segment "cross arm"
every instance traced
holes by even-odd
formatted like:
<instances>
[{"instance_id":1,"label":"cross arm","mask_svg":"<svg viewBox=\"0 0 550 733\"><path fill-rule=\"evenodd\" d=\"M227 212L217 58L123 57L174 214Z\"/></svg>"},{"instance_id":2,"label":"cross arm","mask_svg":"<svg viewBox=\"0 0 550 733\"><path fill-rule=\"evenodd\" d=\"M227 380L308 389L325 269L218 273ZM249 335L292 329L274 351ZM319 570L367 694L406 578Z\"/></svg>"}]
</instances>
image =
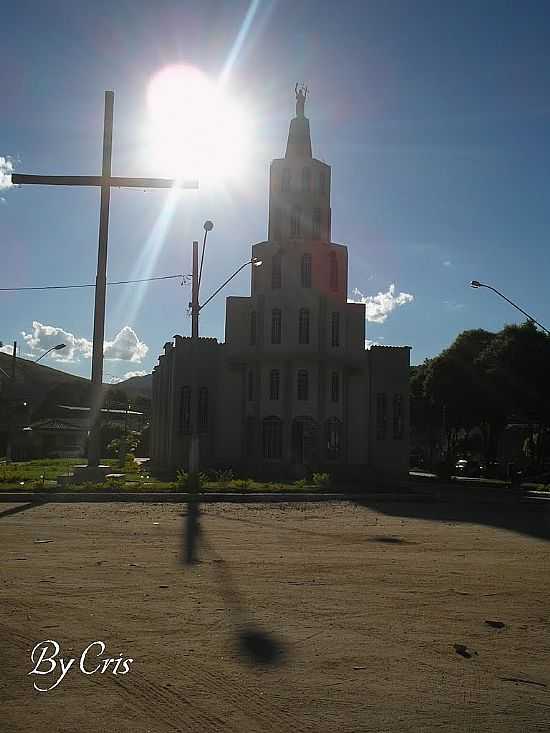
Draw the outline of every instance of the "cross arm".
<instances>
[{"instance_id":1,"label":"cross arm","mask_svg":"<svg viewBox=\"0 0 550 733\"><path fill-rule=\"evenodd\" d=\"M56 176L25 174L12 174L11 179L13 184L19 185L26 184L80 186L95 186L100 187L105 185L105 181L102 176ZM112 176L107 179L106 183L111 187L161 188L175 188L198 189L199 185L197 180L186 180L155 178L133 178Z\"/></svg>"}]
</instances>

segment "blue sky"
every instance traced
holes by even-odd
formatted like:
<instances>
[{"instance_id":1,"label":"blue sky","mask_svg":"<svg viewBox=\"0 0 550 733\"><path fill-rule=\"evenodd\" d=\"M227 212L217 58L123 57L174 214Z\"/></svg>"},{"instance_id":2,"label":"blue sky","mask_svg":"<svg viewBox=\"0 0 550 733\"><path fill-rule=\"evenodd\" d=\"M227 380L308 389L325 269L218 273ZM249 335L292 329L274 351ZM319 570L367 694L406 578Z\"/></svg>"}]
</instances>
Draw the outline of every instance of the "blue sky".
<instances>
[{"instance_id":1,"label":"blue sky","mask_svg":"<svg viewBox=\"0 0 550 733\"><path fill-rule=\"evenodd\" d=\"M252 130L246 175L223 188L211 184L179 195L171 217L166 218L167 193L116 189L111 200L108 277L112 280L190 272L191 240L201 238L203 220L213 219L202 285L203 299L248 257L251 244L266 237L268 164L282 155L293 107L294 82L305 81L311 90L306 113L310 117L314 155L333 165L332 240L349 246L349 296L357 288L371 305L366 337L378 343L412 346L411 363L418 363L449 345L461 330L478 327L495 330L522 317L491 291L469 289L471 278L493 284L545 325L550 324L548 234L550 230L549 53L550 7L544 2L444 2L260 0L243 43L234 47L250 2L202 0L183 2L21 0L3 6L0 34L3 62L1 68L0 163L17 171L50 174L100 174L104 89L115 90L113 175L162 175L139 146L147 114L146 91L150 77L168 64L190 63L216 79L235 51L227 82L231 95L247 104ZM0 189L0 287L94 282L100 193L95 189L31 187ZM165 342L177 333L189 334L188 289L175 280L108 290L106 331L106 379L152 369ZM73 361L43 360L52 366L89 377L88 343L92 334L93 290L0 293L0 339L6 344L17 338L23 353L35 353L55 340L72 338L70 350L55 355ZM218 297L202 312L201 334L224 340L225 299ZM246 269L226 290L225 295L250 293Z\"/></svg>"}]
</instances>

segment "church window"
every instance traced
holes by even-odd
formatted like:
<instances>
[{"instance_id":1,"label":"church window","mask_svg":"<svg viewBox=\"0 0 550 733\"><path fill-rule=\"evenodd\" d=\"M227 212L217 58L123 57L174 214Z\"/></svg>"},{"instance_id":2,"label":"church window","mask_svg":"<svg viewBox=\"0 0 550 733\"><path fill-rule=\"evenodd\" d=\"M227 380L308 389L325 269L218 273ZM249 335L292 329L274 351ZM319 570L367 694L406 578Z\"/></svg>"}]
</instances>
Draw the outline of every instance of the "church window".
<instances>
[{"instance_id":1,"label":"church window","mask_svg":"<svg viewBox=\"0 0 550 733\"><path fill-rule=\"evenodd\" d=\"M319 181L319 192L321 193L325 193L326 191L326 175L324 170L320 170Z\"/></svg>"},{"instance_id":2,"label":"church window","mask_svg":"<svg viewBox=\"0 0 550 733\"><path fill-rule=\"evenodd\" d=\"M247 384L248 400L253 402L254 396L254 372L250 369L247 376Z\"/></svg>"},{"instance_id":3,"label":"church window","mask_svg":"<svg viewBox=\"0 0 550 733\"><path fill-rule=\"evenodd\" d=\"M297 377L297 400L308 400L309 386L309 376L307 370L298 370Z\"/></svg>"},{"instance_id":4,"label":"church window","mask_svg":"<svg viewBox=\"0 0 550 733\"><path fill-rule=\"evenodd\" d=\"M294 206L292 210L290 222L290 230L291 236L299 237L301 232L301 210L299 206Z\"/></svg>"},{"instance_id":5,"label":"church window","mask_svg":"<svg viewBox=\"0 0 550 733\"><path fill-rule=\"evenodd\" d=\"M280 386L280 369L272 369L270 372L270 400L279 400Z\"/></svg>"},{"instance_id":6,"label":"church window","mask_svg":"<svg viewBox=\"0 0 550 733\"><path fill-rule=\"evenodd\" d=\"M181 390L180 403L180 431L187 434L191 432L191 390L189 386L183 386Z\"/></svg>"},{"instance_id":7,"label":"church window","mask_svg":"<svg viewBox=\"0 0 550 733\"><path fill-rule=\"evenodd\" d=\"M403 394L394 394L393 401L393 438L397 440L403 439L404 429L403 400Z\"/></svg>"},{"instance_id":8,"label":"church window","mask_svg":"<svg viewBox=\"0 0 550 733\"><path fill-rule=\"evenodd\" d=\"M340 315L337 311L332 313L331 322L331 345L334 347L338 347L340 344Z\"/></svg>"},{"instance_id":9,"label":"church window","mask_svg":"<svg viewBox=\"0 0 550 733\"><path fill-rule=\"evenodd\" d=\"M319 240L321 231L321 208L314 208L312 214L312 237Z\"/></svg>"},{"instance_id":10,"label":"church window","mask_svg":"<svg viewBox=\"0 0 550 733\"><path fill-rule=\"evenodd\" d=\"M305 192L309 192L311 188L311 169L307 167L302 170L302 190Z\"/></svg>"},{"instance_id":11,"label":"church window","mask_svg":"<svg viewBox=\"0 0 550 733\"><path fill-rule=\"evenodd\" d=\"M256 435L257 431L255 418L253 416L249 416L246 418L245 429L245 443L246 457L254 456L256 448Z\"/></svg>"},{"instance_id":12,"label":"church window","mask_svg":"<svg viewBox=\"0 0 550 733\"><path fill-rule=\"evenodd\" d=\"M311 281L312 261L311 254L307 253L302 256L301 261L301 281L302 287L311 288Z\"/></svg>"},{"instance_id":13,"label":"church window","mask_svg":"<svg viewBox=\"0 0 550 733\"><path fill-rule=\"evenodd\" d=\"M199 417L199 431L203 432L207 430L208 426L208 387L201 387L199 391L199 403L198 407Z\"/></svg>"},{"instance_id":14,"label":"church window","mask_svg":"<svg viewBox=\"0 0 550 733\"><path fill-rule=\"evenodd\" d=\"M281 238L281 232L282 214L280 206L273 209L273 216L272 237L275 241L279 241Z\"/></svg>"},{"instance_id":15,"label":"church window","mask_svg":"<svg viewBox=\"0 0 550 733\"><path fill-rule=\"evenodd\" d=\"M299 312L299 344L309 344L310 319L310 315L309 310L305 308L301 308Z\"/></svg>"},{"instance_id":16,"label":"church window","mask_svg":"<svg viewBox=\"0 0 550 733\"><path fill-rule=\"evenodd\" d=\"M339 402L339 391L340 386L339 381L339 376L338 372L334 371L331 375L331 398L332 402Z\"/></svg>"},{"instance_id":17,"label":"church window","mask_svg":"<svg viewBox=\"0 0 550 733\"><path fill-rule=\"evenodd\" d=\"M282 171L281 187L281 191L286 192L290 191L291 177L291 173L290 169L286 168Z\"/></svg>"},{"instance_id":18,"label":"church window","mask_svg":"<svg viewBox=\"0 0 550 733\"><path fill-rule=\"evenodd\" d=\"M330 288L331 290L336 291L338 288L338 264L337 257L335 252L331 252L329 255L329 266Z\"/></svg>"},{"instance_id":19,"label":"church window","mask_svg":"<svg viewBox=\"0 0 550 733\"><path fill-rule=\"evenodd\" d=\"M271 344L281 344L281 328L282 314L280 309L277 308L272 310L271 339Z\"/></svg>"},{"instance_id":20,"label":"church window","mask_svg":"<svg viewBox=\"0 0 550 733\"><path fill-rule=\"evenodd\" d=\"M282 285L282 269L281 256L279 252L272 257L272 270L271 268L272 289L280 289Z\"/></svg>"},{"instance_id":21,"label":"church window","mask_svg":"<svg viewBox=\"0 0 550 733\"><path fill-rule=\"evenodd\" d=\"M327 458L332 460L336 459L340 456L341 452L342 425L341 421L334 417L326 421L326 440Z\"/></svg>"},{"instance_id":22,"label":"church window","mask_svg":"<svg viewBox=\"0 0 550 733\"><path fill-rule=\"evenodd\" d=\"M382 392L376 394L376 436L377 440L383 440L386 438L387 420L387 394Z\"/></svg>"},{"instance_id":23,"label":"church window","mask_svg":"<svg viewBox=\"0 0 550 733\"><path fill-rule=\"evenodd\" d=\"M257 314L255 310L250 313L250 345L256 345L257 333Z\"/></svg>"},{"instance_id":24,"label":"church window","mask_svg":"<svg viewBox=\"0 0 550 733\"><path fill-rule=\"evenodd\" d=\"M280 459L282 454L282 424L280 419L274 416L265 418L262 422L262 431L263 457L267 459Z\"/></svg>"}]
</instances>

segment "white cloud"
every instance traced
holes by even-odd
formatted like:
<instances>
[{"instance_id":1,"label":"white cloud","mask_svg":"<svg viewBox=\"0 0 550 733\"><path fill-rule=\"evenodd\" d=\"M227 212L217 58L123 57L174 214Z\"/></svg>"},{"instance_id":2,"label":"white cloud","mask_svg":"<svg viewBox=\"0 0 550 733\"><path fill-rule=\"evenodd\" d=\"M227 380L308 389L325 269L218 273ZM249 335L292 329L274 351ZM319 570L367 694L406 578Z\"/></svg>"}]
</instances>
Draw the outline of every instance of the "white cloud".
<instances>
[{"instance_id":1,"label":"white cloud","mask_svg":"<svg viewBox=\"0 0 550 733\"><path fill-rule=\"evenodd\" d=\"M0 347L0 353L4 353L7 354L12 355L13 351L13 345L11 344L7 344L5 345Z\"/></svg>"},{"instance_id":2,"label":"white cloud","mask_svg":"<svg viewBox=\"0 0 550 733\"><path fill-rule=\"evenodd\" d=\"M372 296L365 295L356 288L353 292L354 298L348 302L362 303L366 305L366 320L371 322L384 323L390 314L398 307L413 302L414 296L409 293L401 292L395 295L395 284L392 282L386 292L380 292L376 295Z\"/></svg>"},{"instance_id":3,"label":"white cloud","mask_svg":"<svg viewBox=\"0 0 550 733\"><path fill-rule=\"evenodd\" d=\"M365 339L365 348L370 350L371 346L379 346L383 345L381 344L376 341L368 339Z\"/></svg>"},{"instance_id":4,"label":"white cloud","mask_svg":"<svg viewBox=\"0 0 550 733\"><path fill-rule=\"evenodd\" d=\"M84 337L79 337L59 327L43 324L37 321L33 321L32 333L21 332L31 356L36 357L57 344L64 343L66 347L59 351L52 351L48 358L62 362L77 362L82 358L89 359L92 355L92 342ZM135 332L131 327L125 325L112 341L104 341L104 359L140 362L150 349L145 343L140 341Z\"/></svg>"},{"instance_id":5,"label":"white cloud","mask_svg":"<svg viewBox=\"0 0 550 733\"><path fill-rule=\"evenodd\" d=\"M104 356L106 359L119 360L125 360L140 363L147 353L149 348L145 343L140 341L135 332L130 326L124 326L121 330L115 337L113 341L106 341L104 348Z\"/></svg>"},{"instance_id":6,"label":"white cloud","mask_svg":"<svg viewBox=\"0 0 550 733\"><path fill-rule=\"evenodd\" d=\"M452 262L450 260L446 260L442 263L444 267L448 268L452 266Z\"/></svg>"},{"instance_id":7,"label":"white cloud","mask_svg":"<svg viewBox=\"0 0 550 733\"><path fill-rule=\"evenodd\" d=\"M0 156L0 190L12 187L11 176L13 169L13 164L12 160L8 157ZM5 198L1 200L5 202Z\"/></svg>"},{"instance_id":8,"label":"white cloud","mask_svg":"<svg viewBox=\"0 0 550 733\"><path fill-rule=\"evenodd\" d=\"M67 347L59 351L52 351L49 357L53 360L64 362L75 362L79 361L80 357L90 358L92 353L92 342L83 337L79 337L58 327L43 324L37 321L33 321L32 328L32 332L28 333L22 332L24 340L32 356L38 356L50 348L61 343L65 344Z\"/></svg>"}]
</instances>

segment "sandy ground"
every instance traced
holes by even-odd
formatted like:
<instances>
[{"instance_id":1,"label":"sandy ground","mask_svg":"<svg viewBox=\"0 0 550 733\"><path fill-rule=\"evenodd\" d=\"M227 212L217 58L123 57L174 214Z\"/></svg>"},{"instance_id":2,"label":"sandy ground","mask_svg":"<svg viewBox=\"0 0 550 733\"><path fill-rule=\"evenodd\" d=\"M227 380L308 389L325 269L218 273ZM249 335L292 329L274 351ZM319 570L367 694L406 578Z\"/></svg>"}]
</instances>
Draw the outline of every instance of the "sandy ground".
<instances>
[{"instance_id":1,"label":"sandy ground","mask_svg":"<svg viewBox=\"0 0 550 733\"><path fill-rule=\"evenodd\" d=\"M205 546L200 564L186 569L179 562L183 520L181 507L164 505L91 504L49 505L16 512L17 505L0 504L0 730L33 732L231 732L304 731L349 733L363 731L550 731L550 574L548 570L550 523L548 511L487 508L470 510L432 504L331 504L299 505L208 505L201 516ZM63 656L77 659L58 688L40 693L32 685L51 686L60 674L32 675L31 649L42 640L57 640ZM80 653L96 639L106 643L104 658L133 657L127 675L83 674L78 668ZM254 664L238 644L238 635L252 626L268 634L281 653L274 664ZM464 644L467 657L457 653L454 644ZM504 622L504 628L492 628L486 620Z\"/></svg>"}]
</instances>

